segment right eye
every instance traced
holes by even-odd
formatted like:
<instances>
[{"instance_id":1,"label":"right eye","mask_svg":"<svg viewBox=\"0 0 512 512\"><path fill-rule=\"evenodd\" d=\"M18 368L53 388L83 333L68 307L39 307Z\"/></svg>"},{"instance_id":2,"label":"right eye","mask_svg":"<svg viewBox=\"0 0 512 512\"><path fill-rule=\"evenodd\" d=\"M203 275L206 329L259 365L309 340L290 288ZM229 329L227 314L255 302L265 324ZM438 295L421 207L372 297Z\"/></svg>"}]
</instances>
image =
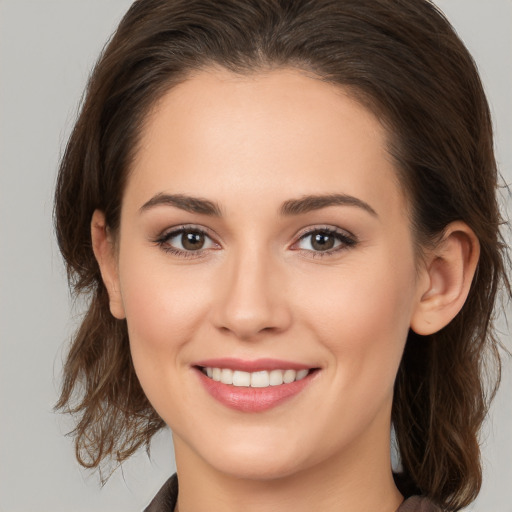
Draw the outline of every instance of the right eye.
<instances>
[{"instance_id":1,"label":"right eye","mask_svg":"<svg viewBox=\"0 0 512 512\"><path fill-rule=\"evenodd\" d=\"M165 251L179 256L188 257L199 254L209 249L216 249L220 246L212 240L202 229L194 228L180 227L179 229L168 231L156 240L157 244Z\"/></svg>"}]
</instances>

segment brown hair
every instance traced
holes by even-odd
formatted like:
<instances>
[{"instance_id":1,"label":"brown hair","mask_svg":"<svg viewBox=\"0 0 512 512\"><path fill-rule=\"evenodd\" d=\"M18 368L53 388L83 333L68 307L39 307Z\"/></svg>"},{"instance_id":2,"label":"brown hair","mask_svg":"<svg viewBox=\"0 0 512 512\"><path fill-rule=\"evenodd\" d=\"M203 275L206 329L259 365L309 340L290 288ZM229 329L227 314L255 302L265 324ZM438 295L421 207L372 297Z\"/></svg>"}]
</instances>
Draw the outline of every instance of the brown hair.
<instances>
[{"instance_id":1,"label":"brown hair","mask_svg":"<svg viewBox=\"0 0 512 512\"><path fill-rule=\"evenodd\" d=\"M214 65L245 74L282 65L310 71L323 80L346 87L388 125L390 147L401 181L410 199L414 229L419 247L434 241L451 221L462 220L472 228L481 244L481 256L469 295L461 312L445 329L425 338L410 332L396 381L392 417L403 469L396 482L403 494L423 493L448 510L458 510L476 498L482 480L477 436L499 378L500 364L492 316L500 286L511 294L505 267L505 247L499 231L501 219L496 199L497 178L489 110L474 61L444 16L427 0L187 0L135 0L101 56L90 79L81 112L61 162L55 198L56 233L75 294L88 294L91 302L65 361L63 389L57 407L79 416L74 432L77 458L85 467L96 467L109 457L120 463L151 438L164 424L147 400L136 377L129 350L126 323L110 316L108 298L91 246L90 223L94 209L103 210L110 230L118 229L122 193L141 129L149 109L164 93L195 70Z\"/></svg>"}]
</instances>

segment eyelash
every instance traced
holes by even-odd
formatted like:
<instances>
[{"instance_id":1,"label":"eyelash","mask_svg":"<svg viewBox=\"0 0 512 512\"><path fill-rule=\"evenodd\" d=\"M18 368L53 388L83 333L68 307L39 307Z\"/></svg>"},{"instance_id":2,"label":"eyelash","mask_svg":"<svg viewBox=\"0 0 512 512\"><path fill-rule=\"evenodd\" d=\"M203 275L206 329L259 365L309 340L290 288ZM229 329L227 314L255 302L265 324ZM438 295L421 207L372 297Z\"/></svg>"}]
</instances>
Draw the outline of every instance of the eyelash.
<instances>
[{"instance_id":1,"label":"eyelash","mask_svg":"<svg viewBox=\"0 0 512 512\"><path fill-rule=\"evenodd\" d=\"M344 231L343 232L329 227L315 227L302 233L292 245L292 249L303 252L307 252L312 258L320 258L332 256L341 251L349 249L357 245L358 241L354 235ZM207 231L202 228L191 226L181 226L180 228L165 232L158 237L154 242L165 252L184 258L198 258L205 257L208 249L188 250L179 249L169 244L170 240L184 233L192 233L201 235L210 240L213 244L218 245L212 238ZM340 242L337 247L324 251L316 251L307 249L293 248L302 241L316 234L322 234L334 237L336 241Z\"/></svg>"},{"instance_id":2,"label":"eyelash","mask_svg":"<svg viewBox=\"0 0 512 512\"><path fill-rule=\"evenodd\" d=\"M193 226L180 226L182 227L162 233L155 241L155 242L164 252L172 254L182 258L200 258L206 256L205 251L208 249L200 249L196 251L179 249L169 244L170 240L184 233L192 233L202 235L206 238L209 239L216 245L212 238L205 229Z\"/></svg>"},{"instance_id":3,"label":"eyelash","mask_svg":"<svg viewBox=\"0 0 512 512\"><path fill-rule=\"evenodd\" d=\"M357 245L358 241L355 236L345 231L341 231L330 227L315 227L304 231L298 238L297 242L294 242L293 246L297 245L302 241L316 234L321 234L334 237L335 241L341 242L337 247L324 251L316 251L305 249L293 249L295 250L304 251L310 254L310 257L319 258L333 256L342 251L352 248Z\"/></svg>"}]
</instances>

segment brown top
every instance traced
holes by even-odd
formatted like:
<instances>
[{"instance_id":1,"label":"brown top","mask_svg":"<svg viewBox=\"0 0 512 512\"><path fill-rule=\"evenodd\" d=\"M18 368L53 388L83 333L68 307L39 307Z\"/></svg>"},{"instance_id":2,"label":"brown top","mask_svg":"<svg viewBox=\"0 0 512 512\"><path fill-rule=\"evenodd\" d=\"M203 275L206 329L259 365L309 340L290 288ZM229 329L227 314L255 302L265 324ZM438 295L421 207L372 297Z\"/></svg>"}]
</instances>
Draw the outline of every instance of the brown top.
<instances>
[{"instance_id":1,"label":"brown top","mask_svg":"<svg viewBox=\"0 0 512 512\"><path fill-rule=\"evenodd\" d=\"M416 496L412 496L404 501L396 512L443 512L440 508L434 505L428 498Z\"/></svg>"},{"instance_id":2,"label":"brown top","mask_svg":"<svg viewBox=\"0 0 512 512\"><path fill-rule=\"evenodd\" d=\"M170 478L169 478L151 502L144 510L144 512L173 512L177 501L178 491L178 482L177 475L175 474ZM432 504L428 499L417 496L412 496L404 501L396 512L441 512L441 509Z\"/></svg>"},{"instance_id":3,"label":"brown top","mask_svg":"<svg viewBox=\"0 0 512 512\"><path fill-rule=\"evenodd\" d=\"M177 475L176 473L168 479L148 506L144 510L144 512L173 512L177 501L178 491L178 484Z\"/></svg>"}]
</instances>

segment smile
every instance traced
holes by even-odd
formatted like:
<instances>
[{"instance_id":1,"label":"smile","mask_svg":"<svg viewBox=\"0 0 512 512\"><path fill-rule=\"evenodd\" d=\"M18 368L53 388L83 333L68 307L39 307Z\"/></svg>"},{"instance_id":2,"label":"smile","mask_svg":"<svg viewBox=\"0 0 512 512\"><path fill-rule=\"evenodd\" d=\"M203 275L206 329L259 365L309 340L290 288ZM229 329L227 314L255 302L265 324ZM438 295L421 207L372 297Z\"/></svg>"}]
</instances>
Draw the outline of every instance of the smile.
<instances>
[{"instance_id":1,"label":"smile","mask_svg":"<svg viewBox=\"0 0 512 512\"><path fill-rule=\"evenodd\" d=\"M271 386L279 386L285 384L290 384L296 381L299 381L307 377L311 370L307 369L296 370L292 369L283 370L277 369L268 371L262 370L263 371L250 372L235 370L228 368L204 367L200 369L206 376L214 381L237 387L265 388Z\"/></svg>"},{"instance_id":2,"label":"smile","mask_svg":"<svg viewBox=\"0 0 512 512\"><path fill-rule=\"evenodd\" d=\"M317 367L307 367L307 365L271 359L260 359L256 361L246 361L229 358L198 362L193 367L203 387L211 397L221 404L231 409L246 413L263 412L278 406L299 395L315 381L321 369Z\"/></svg>"}]
</instances>

